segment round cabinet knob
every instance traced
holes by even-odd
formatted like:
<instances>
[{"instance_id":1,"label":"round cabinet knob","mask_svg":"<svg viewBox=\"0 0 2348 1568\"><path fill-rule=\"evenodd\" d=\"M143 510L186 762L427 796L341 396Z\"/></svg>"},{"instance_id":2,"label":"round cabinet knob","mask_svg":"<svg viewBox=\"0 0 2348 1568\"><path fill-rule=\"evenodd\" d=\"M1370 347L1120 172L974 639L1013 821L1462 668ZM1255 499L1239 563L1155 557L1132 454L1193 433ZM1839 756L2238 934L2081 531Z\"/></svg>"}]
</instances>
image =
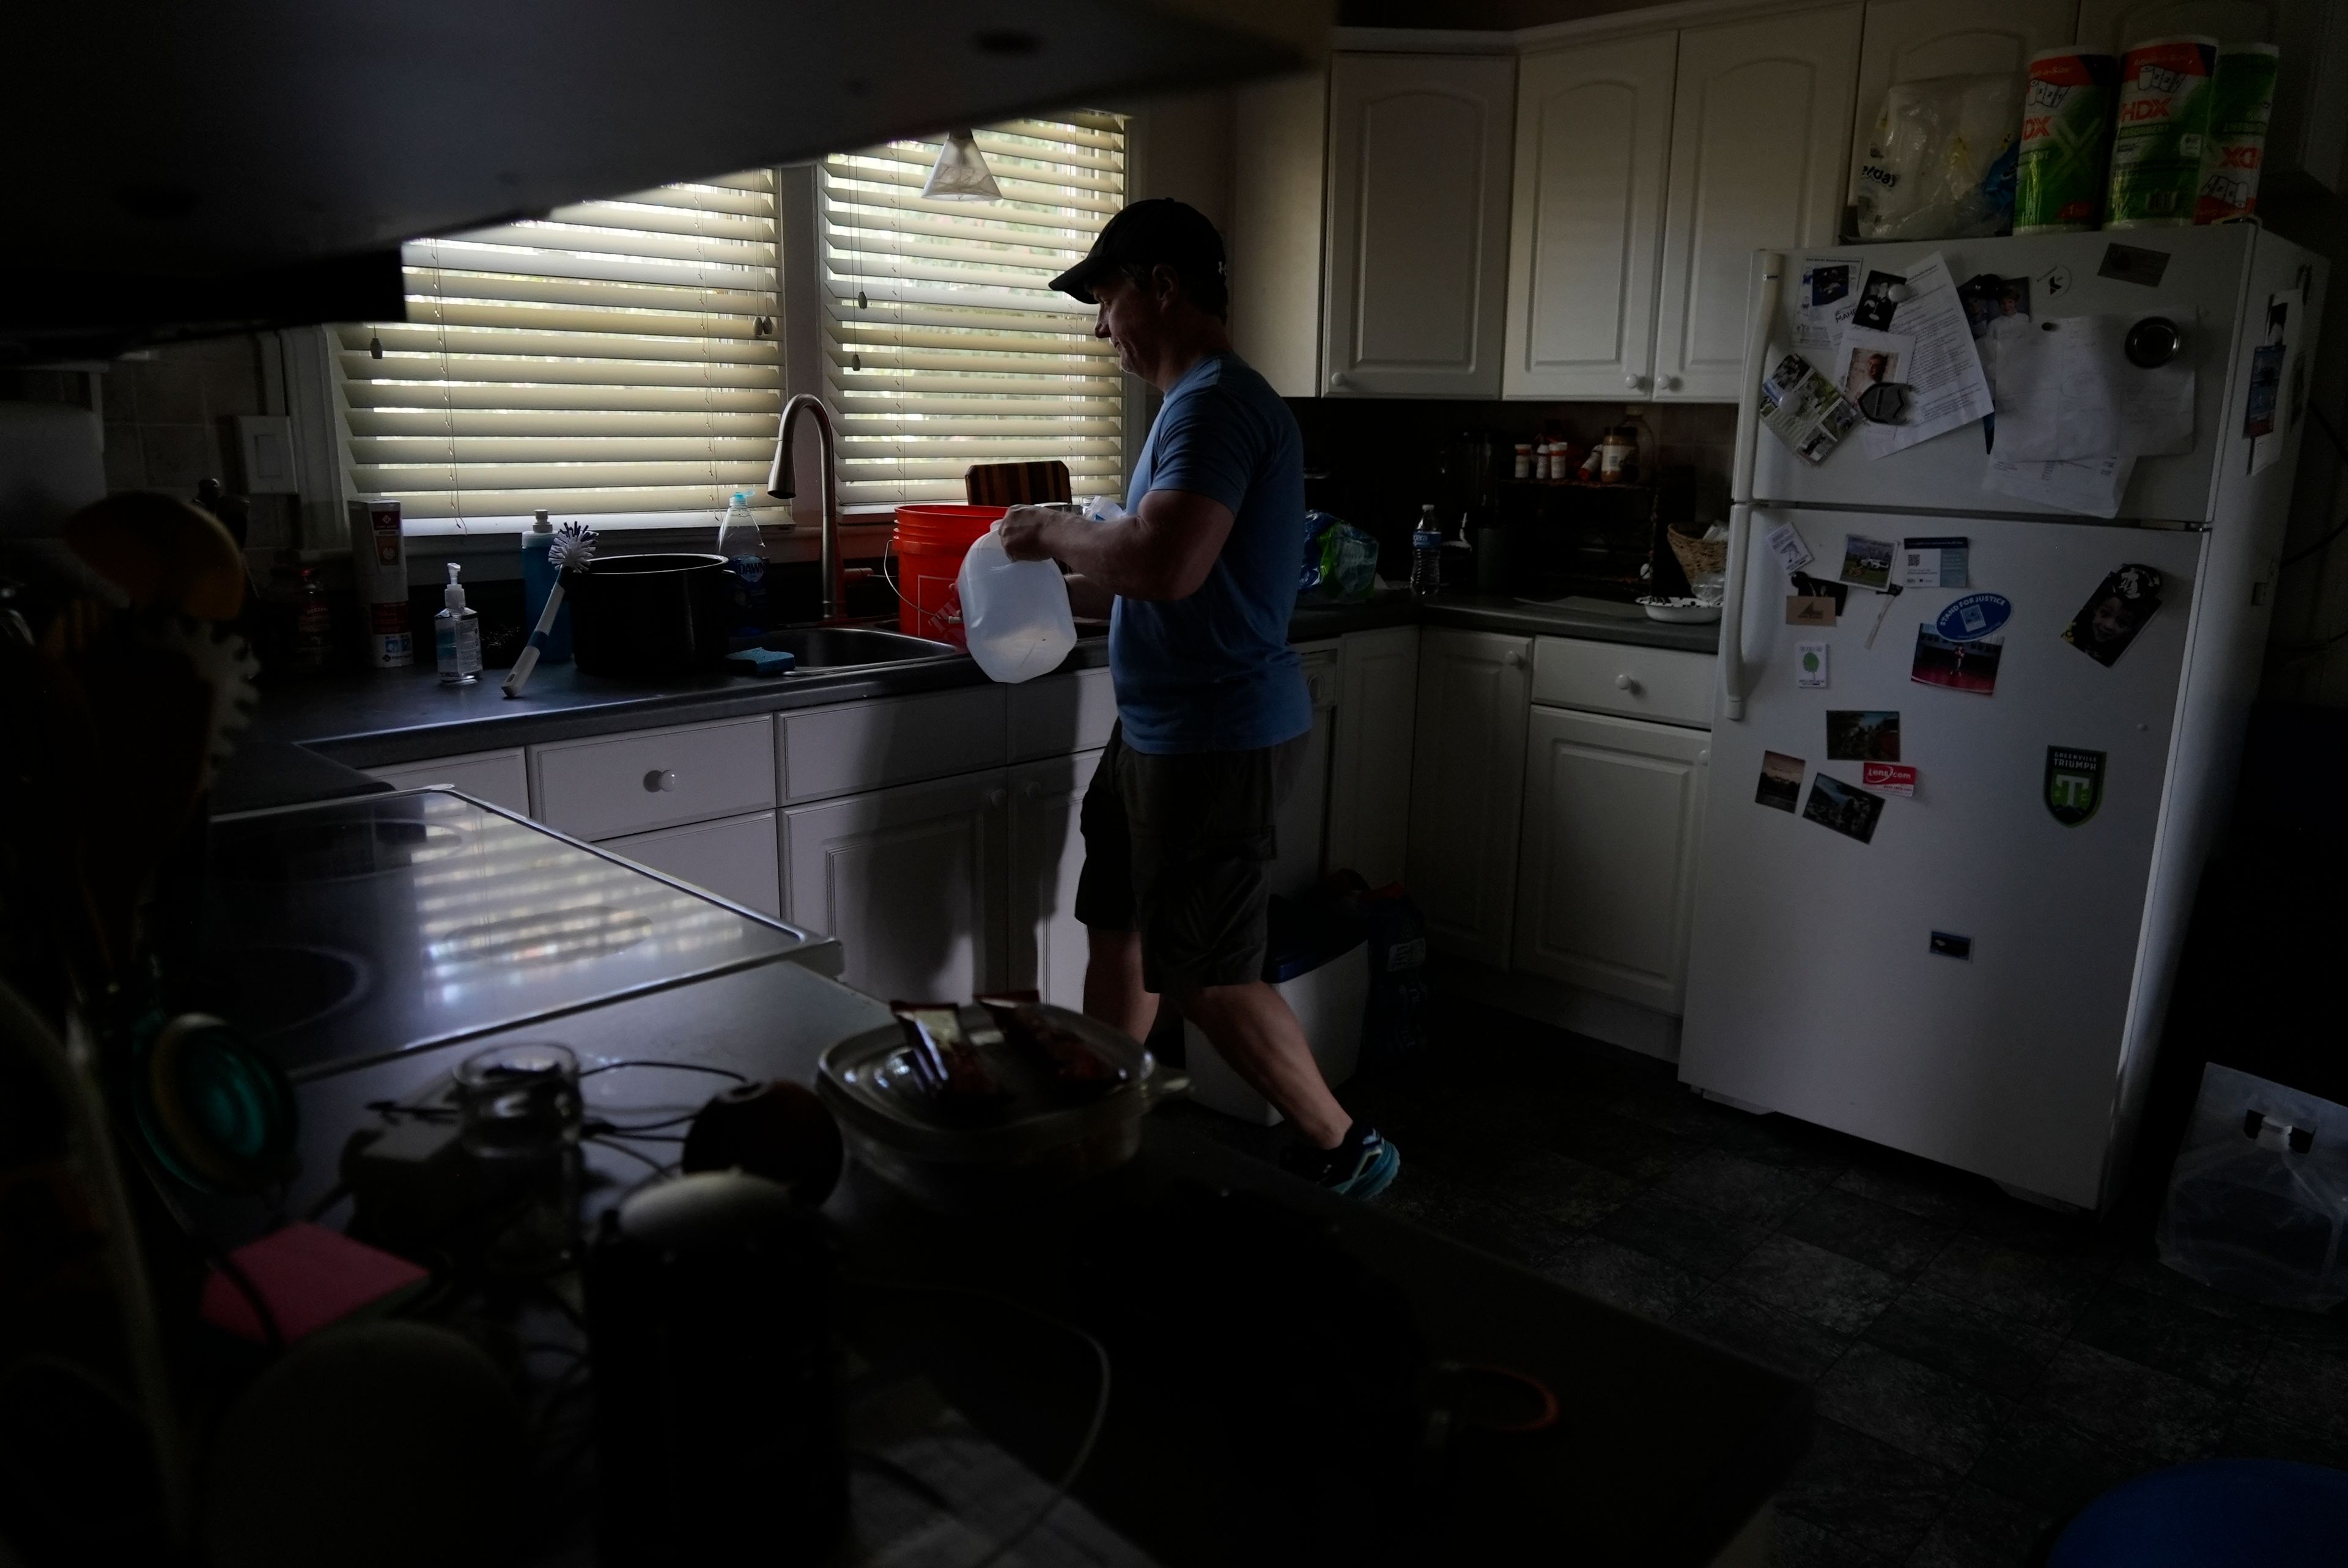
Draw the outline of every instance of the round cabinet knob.
<instances>
[{"instance_id":1,"label":"round cabinet knob","mask_svg":"<svg viewBox=\"0 0 2348 1568\"><path fill-rule=\"evenodd\" d=\"M1627 373L1624 377L1624 384L1627 389L1635 391L1643 388L1646 384L1646 378L1636 373Z\"/></svg>"},{"instance_id":2,"label":"round cabinet knob","mask_svg":"<svg viewBox=\"0 0 2348 1568\"><path fill-rule=\"evenodd\" d=\"M1025 783L1021 787L1022 797L1033 803L1041 799L1044 793L1043 786L1036 781L1031 780Z\"/></svg>"},{"instance_id":3,"label":"round cabinet knob","mask_svg":"<svg viewBox=\"0 0 2348 1568\"><path fill-rule=\"evenodd\" d=\"M643 779L644 788L649 793L657 793L675 790L678 775L672 770L654 769L647 772Z\"/></svg>"},{"instance_id":4,"label":"round cabinet knob","mask_svg":"<svg viewBox=\"0 0 2348 1568\"><path fill-rule=\"evenodd\" d=\"M1640 684L1632 677L1626 673L1619 673L1614 682L1617 689L1629 693L1635 694L1640 691Z\"/></svg>"},{"instance_id":5,"label":"round cabinet knob","mask_svg":"<svg viewBox=\"0 0 2348 1568\"><path fill-rule=\"evenodd\" d=\"M1708 765L1710 758L1708 748L1701 749L1696 759L1698 765L1703 766Z\"/></svg>"},{"instance_id":6,"label":"round cabinet knob","mask_svg":"<svg viewBox=\"0 0 2348 1568\"><path fill-rule=\"evenodd\" d=\"M1000 808L1007 803L1008 797L1007 790L998 787L988 791L984 798L985 804L991 808Z\"/></svg>"},{"instance_id":7,"label":"round cabinet knob","mask_svg":"<svg viewBox=\"0 0 2348 1568\"><path fill-rule=\"evenodd\" d=\"M1330 377L1330 385L1334 390L1345 390L1353 385L1352 377L1346 373L1334 371Z\"/></svg>"},{"instance_id":8,"label":"round cabinet knob","mask_svg":"<svg viewBox=\"0 0 2348 1568\"><path fill-rule=\"evenodd\" d=\"M1524 668L1529 661L1523 651L1512 651L1503 656L1504 666L1510 668Z\"/></svg>"},{"instance_id":9,"label":"round cabinet knob","mask_svg":"<svg viewBox=\"0 0 2348 1568\"><path fill-rule=\"evenodd\" d=\"M1675 375L1663 377L1663 388L1667 391L1678 391L1682 385L1681 378Z\"/></svg>"}]
</instances>

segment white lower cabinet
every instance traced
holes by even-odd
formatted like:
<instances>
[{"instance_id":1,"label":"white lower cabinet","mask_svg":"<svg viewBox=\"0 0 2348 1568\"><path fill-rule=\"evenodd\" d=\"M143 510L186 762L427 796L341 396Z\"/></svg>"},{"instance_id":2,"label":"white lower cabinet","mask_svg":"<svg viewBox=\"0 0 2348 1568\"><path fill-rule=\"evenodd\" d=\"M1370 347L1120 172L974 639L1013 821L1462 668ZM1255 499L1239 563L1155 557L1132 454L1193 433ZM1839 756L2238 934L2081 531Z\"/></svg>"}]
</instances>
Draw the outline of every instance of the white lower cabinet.
<instances>
[{"instance_id":1,"label":"white lower cabinet","mask_svg":"<svg viewBox=\"0 0 2348 1568\"><path fill-rule=\"evenodd\" d=\"M1407 884L1422 912L1430 945L1439 950L1500 968L1509 963L1531 672L1531 639L1491 633L1429 629L1421 639L1410 815Z\"/></svg>"},{"instance_id":2,"label":"white lower cabinet","mask_svg":"<svg viewBox=\"0 0 2348 1568\"><path fill-rule=\"evenodd\" d=\"M778 871L776 813L767 811L600 842L597 847L770 917L781 918L782 906Z\"/></svg>"},{"instance_id":3,"label":"white lower cabinet","mask_svg":"<svg viewBox=\"0 0 2348 1568\"><path fill-rule=\"evenodd\" d=\"M1675 1016L1681 1009L1710 740L1707 732L1606 715L1536 707L1530 714L1524 777L1524 825L1513 959L1515 968Z\"/></svg>"},{"instance_id":4,"label":"white lower cabinet","mask_svg":"<svg viewBox=\"0 0 2348 1568\"><path fill-rule=\"evenodd\" d=\"M1080 828L1081 804L1103 754L1100 750L1023 764L1011 771L1009 829L1009 986L1037 990L1046 1002L1080 1009L1089 943L1074 908L1086 852Z\"/></svg>"},{"instance_id":5,"label":"white lower cabinet","mask_svg":"<svg viewBox=\"0 0 2348 1568\"><path fill-rule=\"evenodd\" d=\"M1313 722L1290 791L1279 805L1275 824L1275 857L1266 868L1266 880L1272 894L1301 899L1319 883L1323 873L1327 813L1339 680L1338 653L1334 646L1304 651L1303 671L1311 697Z\"/></svg>"},{"instance_id":6,"label":"white lower cabinet","mask_svg":"<svg viewBox=\"0 0 2348 1568\"><path fill-rule=\"evenodd\" d=\"M844 959L842 982L880 999L960 999L1007 983L1009 969L1006 857L1011 789L1004 770L994 770L790 808L782 813L784 919L839 939Z\"/></svg>"},{"instance_id":7,"label":"white lower cabinet","mask_svg":"<svg viewBox=\"0 0 2348 1568\"><path fill-rule=\"evenodd\" d=\"M1331 870L1354 869L1375 888L1400 880L1406 875L1420 648L1420 630L1409 626L1349 634L1341 640L1338 701L1329 781L1326 863Z\"/></svg>"},{"instance_id":8,"label":"white lower cabinet","mask_svg":"<svg viewBox=\"0 0 2348 1568\"><path fill-rule=\"evenodd\" d=\"M400 790L445 785L476 799L527 817L531 812L528 771L521 747L438 758L425 762L366 770L370 775Z\"/></svg>"}]
</instances>

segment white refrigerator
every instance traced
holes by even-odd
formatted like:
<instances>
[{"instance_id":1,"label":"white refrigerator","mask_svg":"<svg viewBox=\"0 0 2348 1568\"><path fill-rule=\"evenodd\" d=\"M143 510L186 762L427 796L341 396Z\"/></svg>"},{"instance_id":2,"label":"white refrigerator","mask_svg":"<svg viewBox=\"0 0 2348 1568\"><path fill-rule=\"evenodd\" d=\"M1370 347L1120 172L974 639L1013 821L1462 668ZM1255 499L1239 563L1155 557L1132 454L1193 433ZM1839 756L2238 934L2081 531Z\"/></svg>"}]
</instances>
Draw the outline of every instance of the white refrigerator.
<instances>
[{"instance_id":1,"label":"white refrigerator","mask_svg":"<svg viewBox=\"0 0 2348 1568\"><path fill-rule=\"evenodd\" d=\"M2139 458L2113 519L2085 516L1986 489L1983 428L1977 421L1878 458L1856 430L1815 466L1756 424L1756 399L1742 411L1729 574L1680 1069L1683 1081L1746 1109L1781 1112L1992 1178L2013 1192L2096 1209L2117 1196L2200 871L2225 817L2264 645L2300 428L2291 386L2274 392L2279 360L2297 377L2313 346L2326 264L2247 226L1850 247L1755 259L1746 384L1797 342L1805 264L1844 261L1905 277L1938 251L1956 281L1985 274L2033 280L2033 318L2164 318L2178 324L2193 378L2190 452ZM1813 554L1810 578L1837 578L1849 540L1963 539L1967 587L1910 587L1895 598L1851 586L1832 627L1789 624L1793 583L1769 537L1788 522ZM2159 604L2108 665L2065 639L2065 628L2118 568L2157 571ZM1990 641L1930 641L1978 593L2002 597L2007 618ZM1898 766L1914 770L1911 796L1865 784L1868 753L1892 750L1881 720L1844 716L1896 713Z\"/></svg>"}]
</instances>

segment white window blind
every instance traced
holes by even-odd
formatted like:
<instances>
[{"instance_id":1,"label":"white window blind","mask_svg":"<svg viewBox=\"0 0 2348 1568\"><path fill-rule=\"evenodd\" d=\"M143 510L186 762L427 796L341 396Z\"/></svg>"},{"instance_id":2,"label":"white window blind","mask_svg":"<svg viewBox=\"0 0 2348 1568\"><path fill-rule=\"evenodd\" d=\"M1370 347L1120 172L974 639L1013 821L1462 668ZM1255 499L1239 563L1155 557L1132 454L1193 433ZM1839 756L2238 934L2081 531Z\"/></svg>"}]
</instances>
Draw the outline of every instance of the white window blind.
<instances>
[{"instance_id":1,"label":"white window blind","mask_svg":"<svg viewBox=\"0 0 2348 1568\"><path fill-rule=\"evenodd\" d=\"M778 249L774 175L760 169L557 210L548 217L404 246L409 322L339 328L354 483L358 494L400 500L405 518L427 530L526 518L539 507L612 523L702 521L721 514L734 490L747 490L758 507L780 507L762 494L783 396L778 313Z\"/></svg>"},{"instance_id":2,"label":"white window blind","mask_svg":"<svg viewBox=\"0 0 2348 1568\"><path fill-rule=\"evenodd\" d=\"M1000 202L925 200L919 192L939 151L938 143L908 139L825 159L819 178L828 395L841 415L842 501L855 504L963 497L963 473L973 463L1064 460L1078 496L1120 487L1123 470L1123 383L1111 348L1090 335L1095 309L1047 289L1049 280L1083 256L1104 224L1125 202L1125 135L1120 117L1084 112L978 128L974 138L1003 193Z\"/></svg>"}]
</instances>

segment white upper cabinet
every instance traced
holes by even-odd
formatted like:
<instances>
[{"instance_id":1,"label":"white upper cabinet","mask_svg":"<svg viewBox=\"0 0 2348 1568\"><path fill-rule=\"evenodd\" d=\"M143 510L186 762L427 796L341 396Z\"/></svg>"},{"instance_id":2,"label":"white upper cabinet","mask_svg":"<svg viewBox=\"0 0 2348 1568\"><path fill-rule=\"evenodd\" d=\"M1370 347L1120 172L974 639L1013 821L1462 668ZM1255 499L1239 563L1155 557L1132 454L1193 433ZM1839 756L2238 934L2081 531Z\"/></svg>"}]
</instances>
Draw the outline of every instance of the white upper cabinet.
<instances>
[{"instance_id":1,"label":"white upper cabinet","mask_svg":"<svg viewBox=\"0 0 2348 1568\"><path fill-rule=\"evenodd\" d=\"M1322 363L1327 393L1492 398L1500 393L1514 91L1517 64L1513 56L1338 55L1331 77L1326 275Z\"/></svg>"},{"instance_id":2,"label":"white upper cabinet","mask_svg":"<svg viewBox=\"0 0 2348 1568\"><path fill-rule=\"evenodd\" d=\"M1319 395L1327 122L1329 83L1325 72L1241 87L1234 96L1234 146L1241 150L1233 170L1232 217L1228 241L1231 332L1234 348L1281 395L1308 397Z\"/></svg>"},{"instance_id":3,"label":"white upper cabinet","mask_svg":"<svg viewBox=\"0 0 2348 1568\"><path fill-rule=\"evenodd\" d=\"M1850 147L1851 194L1855 200L1857 176L1888 88L1896 84L1947 76L2002 73L2022 77L2034 53L2074 42L2077 6L2074 0L1970 0L1959 6L1943 0L1868 0Z\"/></svg>"},{"instance_id":4,"label":"white upper cabinet","mask_svg":"<svg viewBox=\"0 0 2348 1568\"><path fill-rule=\"evenodd\" d=\"M1654 396L1666 399L1734 401L1741 376L1747 284L1755 250L1823 247L1834 241L1843 202L1861 25L1861 5L1851 4L1682 31L1680 35L1667 195Z\"/></svg>"},{"instance_id":5,"label":"white upper cabinet","mask_svg":"<svg viewBox=\"0 0 2348 1568\"><path fill-rule=\"evenodd\" d=\"M2176 35L2202 35L2216 38L2220 45L2275 41L2286 0L2082 0L2078 6L2076 41L2116 54L2137 43Z\"/></svg>"},{"instance_id":6,"label":"white upper cabinet","mask_svg":"<svg viewBox=\"0 0 2348 1568\"><path fill-rule=\"evenodd\" d=\"M1678 36L1665 33L1526 55L1518 86L1504 394L1510 396L1604 397L1643 394L1653 383L1657 282Z\"/></svg>"}]
</instances>

